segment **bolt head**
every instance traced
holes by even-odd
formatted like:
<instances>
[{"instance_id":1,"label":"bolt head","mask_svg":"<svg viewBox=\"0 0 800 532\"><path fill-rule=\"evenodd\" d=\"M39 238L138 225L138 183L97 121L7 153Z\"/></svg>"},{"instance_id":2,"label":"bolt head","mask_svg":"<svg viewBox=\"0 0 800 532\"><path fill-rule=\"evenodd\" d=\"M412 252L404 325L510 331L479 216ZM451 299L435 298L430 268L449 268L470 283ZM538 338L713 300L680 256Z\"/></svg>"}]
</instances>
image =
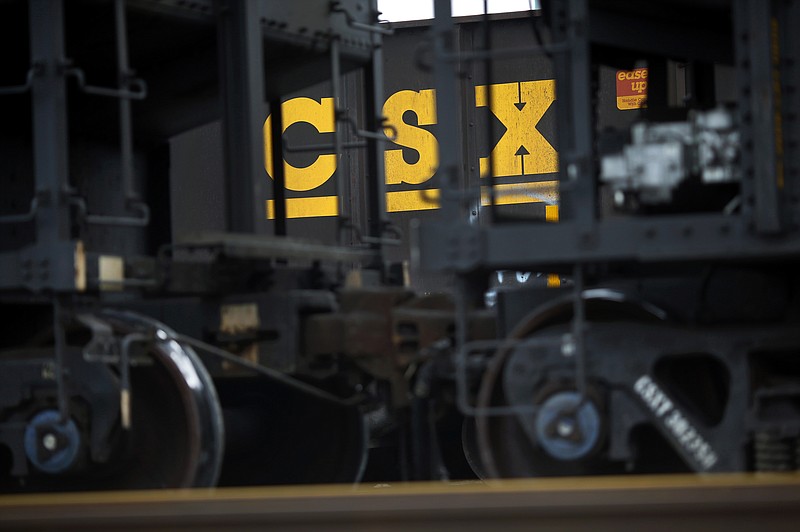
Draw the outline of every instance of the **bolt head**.
<instances>
[{"instance_id":1,"label":"bolt head","mask_svg":"<svg viewBox=\"0 0 800 532\"><path fill-rule=\"evenodd\" d=\"M563 356L568 358L574 356L576 350L576 346L574 341L570 335L565 335L562 341L561 348L561 352Z\"/></svg>"},{"instance_id":2,"label":"bolt head","mask_svg":"<svg viewBox=\"0 0 800 532\"><path fill-rule=\"evenodd\" d=\"M54 451L57 447L58 442L56 436L52 433L48 433L43 436L42 441L42 445L46 450L50 451Z\"/></svg>"},{"instance_id":3,"label":"bolt head","mask_svg":"<svg viewBox=\"0 0 800 532\"><path fill-rule=\"evenodd\" d=\"M567 174L570 180L576 180L578 177L578 166L574 163L570 163L567 167Z\"/></svg>"},{"instance_id":4,"label":"bolt head","mask_svg":"<svg viewBox=\"0 0 800 532\"><path fill-rule=\"evenodd\" d=\"M575 420L568 417L564 417L559 420L556 425L556 431L559 436L563 438L567 438L573 435L575 431Z\"/></svg>"}]
</instances>

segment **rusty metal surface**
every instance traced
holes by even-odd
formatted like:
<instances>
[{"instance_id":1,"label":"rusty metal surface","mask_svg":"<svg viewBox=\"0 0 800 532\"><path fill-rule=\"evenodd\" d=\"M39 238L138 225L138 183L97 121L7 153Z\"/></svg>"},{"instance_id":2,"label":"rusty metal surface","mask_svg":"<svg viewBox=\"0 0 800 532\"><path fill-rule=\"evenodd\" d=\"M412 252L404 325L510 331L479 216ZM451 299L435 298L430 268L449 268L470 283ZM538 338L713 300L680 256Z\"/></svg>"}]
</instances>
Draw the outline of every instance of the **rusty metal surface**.
<instances>
[{"instance_id":1,"label":"rusty metal surface","mask_svg":"<svg viewBox=\"0 0 800 532\"><path fill-rule=\"evenodd\" d=\"M596 532L627 529L652 531L697 530L797 530L800 514L800 475L728 475L720 476L679 476L548 479L482 484L418 484L350 489L338 486L97 493L0 497L0 529L29 530L180 530L360 530L403 531L536 530L589 530Z\"/></svg>"}]
</instances>

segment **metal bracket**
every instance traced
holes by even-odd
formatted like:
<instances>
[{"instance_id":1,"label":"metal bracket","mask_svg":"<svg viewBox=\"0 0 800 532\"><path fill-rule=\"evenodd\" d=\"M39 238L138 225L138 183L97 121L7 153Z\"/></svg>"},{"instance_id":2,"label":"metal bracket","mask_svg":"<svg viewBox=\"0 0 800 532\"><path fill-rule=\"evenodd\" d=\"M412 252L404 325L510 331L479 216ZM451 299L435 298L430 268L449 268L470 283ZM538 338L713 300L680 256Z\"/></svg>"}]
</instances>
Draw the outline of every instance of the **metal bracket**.
<instances>
[{"instance_id":1,"label":"metal bracket","mask_svg":"<svg viewBox=\"0 0 800 532\"><path fill-rule=\"evenodd\" d=\"M112 330L111 326L106 322L90 314L80 314L76 316L77 321L89 328L92 333L92 339L83 347L83 359L88 362L117 363L119 360L119 347Z\"/></svg>"},{"instance_id":2,"label":"metal bracket","mask_svg":"<svg viewBox=\"0 0 800 532\"><path fill-rule=\"evenodd\" d=\"M39 205L38 197L34 197L31 202L28 212L19 214L0 216L0 224L29 222L34 220L38 211Z\"/></svg>"},{"instance_id":3,"label":"metal bracket","mask_svg":"<svg viewBox=\"0 0 800 532\"><path fill-rule=\"evenodd\" d=\"M340 13L344 14L347 24L352 28L365 31L376 34L385 35L394 35L394 30L390 27L385 28L378 25L372 25L357 21L353 15L346 9L342 5L340 1L333 1L331 4L331 13Z\"/></svg>"},{"instance_id":4,"label":"metal bracket","mask_svg":"<svg viewBox=\"0 0 800 532\"><path fill-rule=\"evenodd\" d=\"M131 87L135 90L125 89L118 89L88 85L85 80L85 75L82 69L75 67L71 67L71 60L65 60L61 65L64 77L74 77L80 89L85 93L94 95L124 99L141 100L147 98L147 84L143 79L129 76L126 76L122 81L123 86Z\"/></svg>"},{"instance_id":5,"label":"metal bracket","mask_svg":"<svg viewBox=\"0 0 800 532\"><path fill-rule=\"evenodd\" d=\"M336 146L333 144L313 144L302 146L294 146L290 144L285 140L283 142L284 150L291 153L320 152L324 152L336 150ZM364 148L368 145L364 142L354 142L350 143L342 143L341 148L344 149L357 149Z\"/></svg>"},{"instance_id":6,"label":"metal bracket","mask_svg":"<svg viewBox=\"0 0 800 532\"><path fill-rule=\"evenodd\" d=\"M131 391L130 372L131 358L130 354L132 344L136 343L153 342L154 336L139 332L135 332L126 335L121 342L121 355L119 360L120 380L120 411L121 425L123 429L128 430L131 428Z\"/></svg>"},{"instance_id":7,"label":"metal bracket","mask_svg":"<svg viewBox=\"0 0 800 532\"><path fill-rule=\"evenodd\" d=\"M387 117L378 117L382 128L390 130L391 134L387 135L384 133L365 130L360 129L354 119L348 116L345 111L339 110L335 110L336 122L346 123L357 137L371 139L381 142L394 142L397 137L397 130L395 126L387 123Z\"/></svg>"},{"instance_id":8,"label":"metal bracket","mask_svg":"<svg viewBox=\"0 0 800 532\"><path fill-rule=\"evenodd\" d=\"M131 426L131 393L130 368L132 361L131 352L133 343L153 342L154 335L136 332L125 335L119 342L110 324L90 314L80 314L75 318L81 323L88 327L92 332L92 338L83 350L83 357L85 361L118 365L120 377L120 409L121 425L123 429L129 430Z\"/></svg>"},{"instance_id":9,"label":"metal bracket","mask_svg":"<svg viewBox=\"0 0 800 532\"><path fill-rule=\"evenodd\" d=\"M139 201L134 201L128 204L132 208L138 210L141 216L137 217L112 216L89 214L87 205L84 199L80 197L70 197L70 203L76 206L87 223L94 225L103 225L122 226L145 227L149 224L150 218L150 210L147 204Z\"/></svg>"},{"instance_id":10,"label":"metal bracket","mask_svg":"<svg viewBox=\"0 0 800 532\"><path fill-rule=\"evenodd\" d=\"M31 90L34 78L42 72L44 66L40 63L34 62L30 69L27 71L25 83L21 85L2 87L0 87L0 96L9 95L23 94Z\"/></svg>"}]
</instances>

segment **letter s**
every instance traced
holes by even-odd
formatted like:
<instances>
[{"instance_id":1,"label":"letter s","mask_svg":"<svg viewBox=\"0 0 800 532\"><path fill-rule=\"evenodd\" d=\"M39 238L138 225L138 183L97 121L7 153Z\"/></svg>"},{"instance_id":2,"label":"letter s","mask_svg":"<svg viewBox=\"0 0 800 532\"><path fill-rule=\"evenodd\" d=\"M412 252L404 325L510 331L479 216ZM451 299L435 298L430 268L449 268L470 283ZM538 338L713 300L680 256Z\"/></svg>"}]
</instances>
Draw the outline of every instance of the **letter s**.
<instances>
[{"instance_id":1,"label":"letter s","mask_svg":"<svg viewBox=\"0 0 800 532\"><path fill-rule=\"evenodd\" d=\"M438 166L438 142L433 134L420 126L436 124L435 92L432 88L417 92L409 90L398 91L387 99L383 107L383 113L398 132L394 144L414 150L420 155L415 163L405 162L402 149L385 150L385 163L386 183L394 185L403 183L412 184L421 184L433 176ZM413 112L417 118L417 126L410 124L402 120L407 111ZM389 135L390 131L387 127L385 134Z\"/></svg>"}]
</instances>

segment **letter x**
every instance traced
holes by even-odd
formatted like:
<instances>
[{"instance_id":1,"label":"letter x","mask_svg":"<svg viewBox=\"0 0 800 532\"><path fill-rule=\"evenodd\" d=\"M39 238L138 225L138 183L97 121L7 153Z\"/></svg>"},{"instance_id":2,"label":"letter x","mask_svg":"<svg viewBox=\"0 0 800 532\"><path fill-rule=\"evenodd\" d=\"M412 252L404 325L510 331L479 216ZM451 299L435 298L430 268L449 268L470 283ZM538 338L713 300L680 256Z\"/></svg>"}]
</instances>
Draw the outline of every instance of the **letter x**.
<instances>
[{"instance_id":1,"label":"letter x","mask_svg":"<svg viewBox=\"0 0 800 532\"><path fill-rule=\"evenodd\" d=\"M495 177L551 173L558 172L558 155L553 147L535 127L555 99L555 80L540 80L515 83L495 84L491 86L492 100L490 110L507 129L491 153L492 163L488 157L480 158L480 172L482 177L488 176L492 164ZM487 107L488 95L487 86L476 86L476 107Z\"/></svg>"}]
</instances>

